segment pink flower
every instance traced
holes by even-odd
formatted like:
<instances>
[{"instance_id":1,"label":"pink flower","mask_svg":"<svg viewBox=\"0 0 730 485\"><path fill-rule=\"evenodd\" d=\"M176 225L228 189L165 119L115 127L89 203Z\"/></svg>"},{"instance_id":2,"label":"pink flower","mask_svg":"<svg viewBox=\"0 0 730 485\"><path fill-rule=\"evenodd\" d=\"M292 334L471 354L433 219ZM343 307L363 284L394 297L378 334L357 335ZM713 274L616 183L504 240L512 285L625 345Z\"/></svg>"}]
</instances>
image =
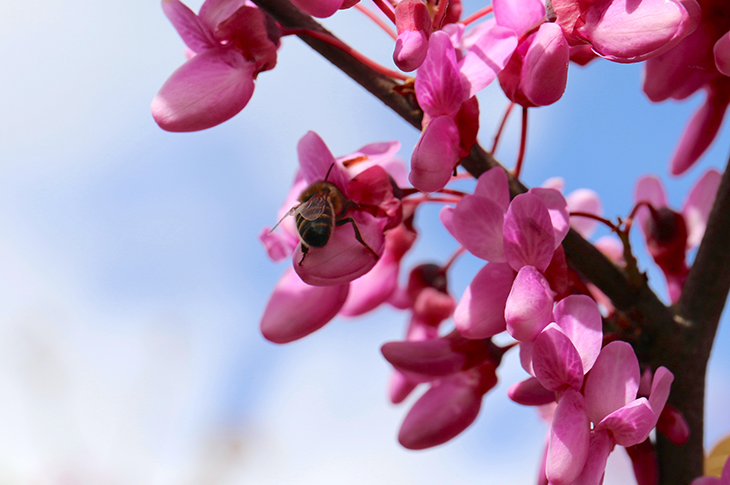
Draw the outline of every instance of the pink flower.
<instances>
[{"instance_id":1,"label":"pink flower","mask_svg":"<svg viewBox=\"0 0 730 485\"><path fill-rule=\"evenodd\" d=\"M665 193L662 184L655 176L643 176L637 183L635 194L636 202L647 202L651 207L641 207L637 212L636 217L646 238L647 249L663 272L666 278L670 300L675 303L679 298L689 270L686 260L686 254L688 250L699 245L704 234L707 220L720 182L721 174L712 168L695 185L687 196L680 214L668 208Z\"/></svg>"},{"instance_id":2,"label":"pink flower","mask_svg":"<svg viewBox=\"0 0 730 485\"><path fill-rule=\"evenodd\" d=\"M554 0L552 3L557 22L561 27L570 45L575 46L588 43L599 56L617 62L639 62L656 56L672 48L694 30L698 18L699 8L694 0L681 1L667 0L643 0L637 3L624 0Z\"/></svg>"},{"instance_id":3,"label":"pink flower","mask_svg":"<svg viewBox=\"0 0 730 485\"><path fill-rule=\"evenodd\" d=\"M401 224L402 214L400 201L394 197L390 174L382 167L387 167L398 178L404 178L404 169L392 164L399 145L395 142L369 145L346 157L335 159L317 133L308 132L298 144L300 167L289 195L281 211L280 231L272 232L266 228L260 237L270 257L276 261L293 255L293 269L286 272L273 291L261 321L261 330L266 338L277 343L283 343L298 339L322 327L339 313L358 316L391 299L396 291L400 260L415 240L415 233L409 225ZM311 247L302 252L303 243L292 218L286 216L296 212L298 197L313 183L324 181L325 177L344 197L356 204L335 215L336 220L351 217L364 241L358 241L352 223L334 224L331 236L322 247Z\"/></svg>"},{"instance_id":4,"label":"pink flower","mask_svg":"<svg viewBox=\"0 0 730 485\"><path fill-rule=\"evenodd\" d=\"M424 62L428 49L428 41L432 31L432 22L431 15L426 4L421 0L402 0L395 8L395 16L398 35L393 56L394 63L402 70L407 72L415 70Z\"/></svg>"},{"instance_id":5,"label":"pink flower","mask_svg":"<svg viewBox=\"0 0 730 485\"><path fill-rule=\"evenodd\" d=\"M517 2L504 0L494 0L495 22L502 27L511 29L521 39L508 63L499 75L500 85L509 99L525 107L549 105L560 99L566 87L570 49L561 29L556 23L542 23L545 19L545 8L540 0L521 0Z\"/></svg>"},{"instance_id":6,"label":"pink flower","mask_svg":"<svg viewBox=\"0 0 730 485\"><path fill-rule=\"evenodd\" d=\"M247 5L245 0L206 0L197 16L178 0L162 0L163 10L194 55L171 75L154 98L151 106L153 117L160 127L167 131L180 132L196 131L210 128L231 118L243 109L252 95L254 88L254 80L259 72L272 69L276 63L279 33L267 19L264 13L255 7Z\"/></svg>"},{"instance_id":7,"label":"pink flower","mask_svg":"<svg viewBox=\"0 0 730 485\"><path fill-rule=\"evenodd\" d=\"M447 209L441 217L449 221L451 233L464 247L475 255L491 262L472 281L458 305L455 314L456 327L462 334L471 338L488 338L505 329L518 340L533 340L550 321L555 292L545 275L569 229L566 201L557 190L536 188L509 201L509 193L506 176L501 169L491 169L479 177L474 194L464 197L452 211ZM550 274L551 279L560 277L568 268Z\"/></svg>"},{"instance_id":8,"label":"pink flower","mask_svg":"<svg viewBox=\"0 0 730 485\"><path fill-rule=\"evenodd\" d=\"M705 101L691 119L684 132L670 162L670 170L672 174L679 175L691 167L708 148L718 133L730 100L730 70L728 69L730 57L730 4L724 0L699 0L702 16L693 32L670 50L657 57L647 61L644 75L643 90L651 101L658 102L669 98L684 99L702 87L707 95Z\"/></svg>"},{"instance_id":9,"label":"pink flower","mask_svg":"<svg viewBox=\"0 0 730 485\"><path fill-rule=\"evenodd\" d=\"M495 25L486 33L480 36L460 59L448 34L442 31L435 32L430 36L427 55L417 72L415 87L417 99L424 112L423 133L412 155L409 179L415 188L427 192L439 190L447 184L459 160L468 154L475 142L478 129L478 109L474 95L494 80L507 61L516 44L516 37L513 32Z\"/></svg>"}]
</instances>

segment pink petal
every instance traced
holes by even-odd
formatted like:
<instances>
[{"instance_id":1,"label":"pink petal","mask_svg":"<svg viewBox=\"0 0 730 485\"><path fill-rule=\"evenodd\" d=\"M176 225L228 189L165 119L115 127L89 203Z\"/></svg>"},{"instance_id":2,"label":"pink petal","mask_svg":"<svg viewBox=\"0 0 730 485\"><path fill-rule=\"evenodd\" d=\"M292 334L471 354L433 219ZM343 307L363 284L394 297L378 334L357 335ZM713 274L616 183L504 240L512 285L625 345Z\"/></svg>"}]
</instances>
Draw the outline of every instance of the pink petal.
<instances>
[{"instance_id":1,"label":"pink petal","mask_svg":"<svg viewBox=\"0 0 730 485\"><path fill-rule=\"evenodd\" d=\"M540 197L530 193L525 193L517 196L513 199L505 216L503 232L504 236L504 252L508 262L516 271L526 265L531 265L542 271L546 270L553 256L556 238L551 218L546 205Z\"/></svg>"},{"instance_id":2,"label":"pink petal","mask_svg":"<svg viewBox=\"0 0 730 485\"><path fill-rule=\"evenodd\" d=\"M353 178L348 182L346 190L351 200L360 205L371 209L371 213L379 217L387 218L387 223L384 229L389 230L401 224L403 214L401 200L394 196L391 180L384 168L378 165L373 165Z\"/></svg>"},{"instance_id":3,"label":"pink petal","mask_svg":"<svg viewBox=\"0 0 730 485\"><path fill-rule=\"evenodd\" d=\"M412 154L409 180L414 187L424 192L431 192L439 190L447 184L459 159L460 144L460 134L453 118L449 116L439 116L431 121L425 129Z\"/></svg>"},{"instance_id":4,"label":"pink petal","mask_svg":"<svg viewBox=\"0 0 730 485\"><path fill-rule=\"evenodd\" d=\"M595 432L591 433L588 455L585 465L580 475L576 480L573 485L601 485L603 481L608 457L615 445L608 433L600 430Z\"/></svg>"},{"instance_id":5,"label":"pink petal","mask_svg":"<svg viewBox=\"0 0 730 485\"><path fill-rule=\"evenodd\" d=\"M342 309L341 314L344 316L358 316L373 310L386 301L396 291L399 268L399 262L383 257L375 264L372 270L351 282L351 291L345 304Z\"/></svg>"},{"instance_id":6,"label":"pink petal","mask_svg":"<svg viewBox=\"0 0 730 485\"><path fill-rule=\"evenodd\" d=\"M628 343L621 341L614 341L604 347L586 379L584 394L588 414L592 422L598 423L606 416L636 399L640 376L638 361L633 349Z\"/></svg>"},{"instance_id":7,"label":"pink petal","mask_svg":"<svg viewBox=\"0 0 730 485\"><path fill-rule=\"evenodd\" d=\"M200 18L191 10L178 0L162 0L162 7L165 14L171 22L186 45L195 53L200 53L204 51L215 47L216 44L207 28L203 24Z\"/></svg>"},{"instance_id":8,"label":"pink petal","mask_svg":"<svg viewBox=\"0 0 730 485\"><path fill-rule=\"evenodd\" d=\"M566 200L560 192L554 189L546 188L533 188L528 192L537 196L545 203L551 220L555 235L555 249L558 248L570 229L569 220L569 214Z\"/></svg>"},{"instance_id":9,"label":"pink petal","mask_svg":"<svg viewBox=\"0 0 730 485\"><path fill-rule=\"evenodd\" d=\"M270 228L267 227L263 229L259 236L260 241L262 242L270 259L274 261L279 261L291 256L296 246L299 242L299 239L286 232L276 232L270 233Z\"/></svg>"},{"instance_id":10,"label":"pink petal","mask_svg":"<svg viewBox=\"0 0 730 485\"><path fill-rule=\"evenodd\" d=\"M475 339L488 338L501 332L506 329L505 315L505 304L515 277L515 272L506 263L494 263L490 262L479 271L465 291L454 312L454 320L457 330L465 337Z\"/></svg>"},{"instance_id":11,"label":"pink petal","mask_svg":"<svg viewBox=\"0 0 730 485\"><path fill-rule=\"evenodd\" d=\"M423 31L406 30L398 35L393 55L393 61L400 69L406 72L412 71L420 67L425 59L428 48L428 38Z\"/></svg>"},{"instance_id":12,"label":"pink petal","mask_svg":"<svg viewBox=\"0 0 730 485\"><path fill-rule=\"evenodd\" d=\"M438 377L451 375L463 370L467 360L466 354L454 351L451 339L439 338L429 340L388 342L381 347L381 351L386 360L394 366L399 371L427 376Z\"/></svg>"},{"instance_id":13,"label":"pink petal","mask_svg":"<svg viewBox=\"0 0 730 485\"><path fill-rule=\"evenodd\" d=\"M726 76L730 76L730 30L717 40L714 46L713 51L715 59L715 63L718 70L719 71Z\"/></svg>"},{"instance_id":14,"label":"pink petal","mask_svg":"<svg viewBox=\"0 0 730 485\"><path fill-rule=\"evenodd\" d=\"M295 251L293 260L294 269L305 283L315 286L335 286L350 282L371 270L379 259L356 239L352 224L347 223L340 226L336 226L329 240L325 246L318 248L310 248L302 264L298 263L303 259L300 245ZM385 241L383 231L386 222L385 218L376 218L365 211L355 211L348 213L357 226L364 242L379 256L383 254Z\"/></svg>"},{"instance_id":15,"label":"pink petal","mask_svg":"<svg viewBox=\"0 0 730 485\"><path fill-rule=\"evenodd\" d=\"M315 17L324 18L334 15L342 5L342 0L295 0L291 2L301 10Z\"/></svg>"},{"instance_id":16,"label":"pink petal","mask_svg":"<svg viewBox=\"0 0 730 485\"><path fill-rule=\"evenodd\" d=\"M660 180L654 176L643 176L637 182L634 194L634 201L637 203L642 202L646 202L656 209L663 207L667 207L666 193ZM636 217L645 235L648 233L647 225L649 216L649 209L645 207L640 207L636 213Z\"/></svg>"},{"instance_id":17,"label":"pink petal","mask_svg":"<svg viewBox=\"0 0 730 485\"><path fill-rule=\"evenodd\" d=\"M671 389L671 385L674 378L673 373L666 368L662 366L655 371L653 379L651 392L648 398L652 409L658 418L662 412L667 401Z\"/></svg>"},{"instance_id":18,"label":"pink petal","mask_svg":"<svg viewBox=\"0 0 730 485\"><path fill-rule=\"evenodd\" d=\"M485 87L495 80L500 71L504 68L515 49L518 41L517 36L512 29L493 25L491 29L479 37L459 62L459 68L465 100L475 95Z\"/></svg>"},{"instance_id":19,"label":"pink petal","mask_svg":"<svg viewBox=\"0 0 730 485\"><path fill-rule=\"evenodd\" d=\"M480 410L482 395L474 388L472 383L460 377L450 379L446 379L435 384L416 402L407 415L399 431L398 440L407 449L423 449L439 445L448 441L456 436L469 426L476 418Z\"/></svg>"},{"instance_id":20,"label":"pink petal","mask_svg":"<svg viewBox=\"0 0 730 485\"><path fill-rule=\"evenodd\" d=\"M536 24L545 17L545 8L542 2L538 0L495 0L492 2L494 10L494 16L498 25L509 28L519 35L523 34L526 30Z\"/></svg>"},{"instance_id":21,"label":"pink petal","mask_svg":"<svg viewBox=\"0 0 730 485\"><path fill-rule=\"evenodd\" d=\"M174 132L186 132L203 130L217 125L233 117L244 108L253 94L255 65L233 50L212 49L202 52L186 62L171 75L154 98L151 107L154 119L163 130Z\"/></svg>"},{"instance_id":22,"label":"pink petal","mask_svg":"<svg viewBox=\"0 0 730 485\"><path fill-rule=\"evenodd\" d=\"M688 194L684 203L682 211L688 230L688 238L687 243L689 248L698 246L701 241L705 231L707 221L721 180L722 174L715 169L710 169L697 181Z\"/></svg>"},{"instance_id":23,"label":"pink petal","mask_svg":"<svg viewBox=\"0 0 730 485\"><path fill-rule=\"evenodd\" d=\"M309 131L298 142L297 149L300 168L303 179L309 184L327 179L326 181L332 183L342 191L343 195L347 196L346 188L350 178L343 166L336 162L334 157L329 149L319 135L313 131Z\"/></svg>"},{"instance_id":24,"label":"pink petal","mask_svg":"<svg viewBox=\"0 0 730 485\"><path fill-rule=\"evenodd\" d=\"M554 294L544 276L535 268L531 266L524 266L518 273L513 284L505 306L505 317L507 331L517 340L531 342L535 340L540 332L551 322Z\"/></svg>"},{"instance_id":25,"label":"pink petal","mask_svg":"<svg viewBox=\"0 0 730 485\"><path fill-rule=\"evenodd\" d=\"M576 30L592 44L595 51L607 59L619 62L638 62L665 52L677 44L690 32L696 21L680 2L661 0L643 0L638 3L627 0L614 0L609 2L604 0L595 2L587 8L585 24Z\"/></svg>"},{"instance_id":26,"label":"pink petal","mask_svg":"<svg viewBox=\"0 0 730 485\"><path fill-rule=\"evenodd\" d=\"M306 285L291 269L287 269L275 288L268 302L260 323L261 331L265 338L276 343L287 343L301 338L319 329L331 320L337 313L346 300L350 285L323 287L317 287Z\"/></svg>"},{"instance_id":27,"label":"pink petal","mask_svg":"<svg viewBox=\"0 0 730 485\"><path fill-rule=\"evenodd\" d=\"M680 175L692 166L707 149L715 138L722 123L730 98L726 93L715 92L712 88L708 88L708 97L692 117L681 137L680 142L670 162L670 170L673 175Z\"/></svg>"},{"instance_id":28,"label":"pink petal","mask_svg":"<svg viewBox=\"0 0 730 485\"><path fill-rule=\"evenodd\" d=\"M554 318L556 322L569 338L581 356L583 373L587 373L593 366L601 350L603 336L602 331L602 317L595 301L586 295L570 295L557 303L553 311Z\"/></svg>"},{"instance_id":29,"label":"pink petal","mask_svg":"<svg viewBox=\"0 0 730 485\"><path fill-rule=\"evenodd\" d=\"M580 391L583 381L583 370L580 355L570 340L556 323L551 323L539 334L534 344L532 358L532 363L535 376L546 389L553 391L560 390L568 386Z\"/></svg>"},{"instance_id":30,"label":"pink petal","mask_svg":"<svg viewBox=\"0 0 730 485\"><path fill-rule=\"evenodd\" d=\"M603 212L601 201L597 193L593 190L582 188L571 192L566 198L569 213L576 212L581 212L601 216ZM585 238L588 238L593 232L598 222L594 219L580 216L581 217L570 217L570 226Z\"/></svg>"},{"instance_id":31,"label":"pink petal","mask_svg":"<svg viewBox=\"0 0 730 485\"><path fill-rule=\"evenodd\" d=\"M214 32L220 24L232 16L242 7L246 6L246 0L205 0L202 5L199 12L200 19L205 24L209 31Z\"/></svg>"},{"instance_id":32,"label":"pink petal","mask_svg":"<svg viewBox=\"0 0 730 485\"><path fill-rule=\"evenodd\" d=\"M654 427L658 416L654 413L647 399L642 397L613 412L605 417L601 422L596 425L596 429L605 429L610 430L611 435L618 445L627 447L635 445L642 442L648 438L649 434Z\"/></svg>"},{"instance_id":33,"label":"pink petal","mask_svg":"<svg viewBox=\"0 0 730 485\"><path fill-rule=\"evenodd\" d=\"M444 115L454 117L458 111L462 102L469 98L463 93L459 71L458 72L455 51L447 34L441 31L437 31L432 34L429 41L428 53L423 63L418 69L415 84L416 95L420 106L428 116L434 118Z\"/></svg>"},{"instance_id":34,"label":"pink petal","mask_svg":"<svg viewBox=\"0 0 730 485\"><path fill-rule=\"evenodd\" d=\"M516 403L529 406L549 404L555 402L555 392L545 389L535 377L530 378L512 385L508 390L507 395Z\"/></svg>"},{"instance_id":35,"label":"pink petal","mask_svg":"<svg viewBox=\"0 0 730 485\"><path fill-rule=\"evenodd\" d=\"M642 89L651 101L658 102L669 98L682 99L692 94L716 74L708 62L707 52L712 49L715 34L701 24L680 43L670 50L646 61Z\"/></svg>"},{"instance_id":36,"label":"pink petal","mask_svg":"<svg viewBox=\"0 0 730 485\"><path fill-rule=\"evenodd\" d=\"M570 55L570 49L560 26L555 23L543 23L535 34L523 60L521 79L521 88L526 97L534 104L538 106L550 105L561 98L567 85L568 66Z\"/></svg>"},{"instance_id":37,"label":"pink petal","mask_svg":"<svg viewBox=\"0 0 730 485\"><path fill-rule=\"evenodd\" d=\"M491 262L504 262L503 238L504 210L499 204L491 199L475 195L463 197L456 206L453 212L452 223L452 228L455 238L475 256Z\"/></svg>"},{"instance_id":38,"label":"pink petal","mask_svg":"<svg viewBox=\"0 0 730 485\"><path fill-rule=\"evenodd\" d=\"M439 212L439 219L444 227L455 240L456 238L453 229L453 217L454 207L449 206L445 205Z\"/></svg>"},{"instance_id":39,"label":"pink petal","mask_svg":"<svg viewBox=\"0 0 730 485\"><path fill-rule=\"evenodd\" d=\"M419 384L411 380L398 370L394 370L391 374L388 386L390 399L393 404L397 404L403 401L415 388Z\"/></svg>"},{"instance_id":40,"label":"pink petal","mask_svg":"<svg viewBox=\"0 0 730 485\"><path fill-rule=\"evenodd\" d=\"M475 195L491 199L502 207L504 213L508 209L510 201L510 197L508 179L505 171L499 167L495 167L486 171L478 178L474 192Z\"/></svg>"},{"instance_id":41,"label":"pink petal","mask_svg":"<svg viewBox=\"0 0 730 485\"><path fill-rule=\"evenodd\" d=\"M546 465L546 475L551 485L571 485L582 471L588 457L590 425L581 394L569 387L561 396L554 414L550 434Z\"/></svg>"}]
</instances>

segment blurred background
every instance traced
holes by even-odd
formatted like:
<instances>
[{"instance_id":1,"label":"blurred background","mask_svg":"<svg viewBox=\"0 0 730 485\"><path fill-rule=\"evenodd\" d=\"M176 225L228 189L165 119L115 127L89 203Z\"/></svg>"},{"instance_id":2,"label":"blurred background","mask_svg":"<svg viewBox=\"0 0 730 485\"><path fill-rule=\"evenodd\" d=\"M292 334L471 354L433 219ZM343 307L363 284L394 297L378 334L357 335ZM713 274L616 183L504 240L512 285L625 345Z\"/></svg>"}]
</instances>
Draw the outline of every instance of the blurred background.
<instances>
[{"instance_id":1,"label":"blurred background","mask_svg":"<svg viewBox=\"0 0 730 485\"><path fill-rule=\"evenodd\" d=\"M407 315L385 308L357 321L338 319L304 340L281 346L264 341L257 327L269 293L288 263L271 263L256 238L263 227L273 225L297 167L296 142L309 129L319 133L338 157L370 142L398 139L406 161L420 134L295 38L284 38L275 70L260 74L250 105L230 122L200 133L174 134L161 131L150 117L149 103L166 78L184 61L183 44L156 0L34 2L5 2L0 17L0 50L4 64L0 78L0 484L435 484L534 483L547 428L534 409L517 406L504 395L507 387L525 376L511 353L500 368L500 386L486 397L479 419L457 439L429 451L410 452L397 445L397 430L414 397L398 407L389 404L385 390L390 369L379 353L380 344L403 337ZM566 95L556 105L531 111L524 180L533 187L558 174L565 179L566 193L584 186L600 193L607 217L626 216L632 208L634 182L641 173L656 173L665 183L673 207L679 208L688 189L709 167L724 167L730 145L729 122L702 161L680 179L668 177L668 160L688 118L703 98L701 93L682 103L650 104L640 91L641 66L597 61L582 69L572 65ZM709 368L706 441L709 446L730 431L729 322L725 316ZM353 8L324 22L352 46L389 65L393 42ZM445 263L456 247L438 223L436 205L419 212L417 223L421 236L405 267L428 261ZM495 84L481 93L481 142L488 148L508 102ZM450 290L458 298L482 263L466 255L452 268ZM509 167L515 162L519 137L519 117L516 109L496 154ZM640 232L634 232L634 247L657 292L666 300L664 280L645 255ZM606 484L626 483L629 466L622 450L613 453ZM466 1L465 13L479 9L480 2ZM196 12L203 0L188 3Z\"/></svg>"}]
</instances>

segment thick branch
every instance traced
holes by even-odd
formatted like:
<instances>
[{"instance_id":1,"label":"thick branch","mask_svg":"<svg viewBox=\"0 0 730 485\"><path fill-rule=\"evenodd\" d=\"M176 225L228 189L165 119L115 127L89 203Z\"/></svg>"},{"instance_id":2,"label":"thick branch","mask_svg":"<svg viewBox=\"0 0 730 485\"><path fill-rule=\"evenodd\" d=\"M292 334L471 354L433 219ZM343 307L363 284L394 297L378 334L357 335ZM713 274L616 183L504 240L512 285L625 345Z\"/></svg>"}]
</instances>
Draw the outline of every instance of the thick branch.
<instances>
[{"instance_id":1,"label":"thick branch","mask_svg":"<svg viewBox=\"0 0 730 485\"><path fill-rule=\"evenodd\" d=\"M730 289L730 198L730 164L729 160L709 218L706 231L677 306L677 321L672 332L668 332L666 349L656 356L657 362L667 365L676 375L669 401L683 412L692 432L689 443L682 447L675 446L663 438L658 443L662 483L685 484L702 473L703 428L706 366L709 358L719 321Z\"/></svg>"}]
</instances>

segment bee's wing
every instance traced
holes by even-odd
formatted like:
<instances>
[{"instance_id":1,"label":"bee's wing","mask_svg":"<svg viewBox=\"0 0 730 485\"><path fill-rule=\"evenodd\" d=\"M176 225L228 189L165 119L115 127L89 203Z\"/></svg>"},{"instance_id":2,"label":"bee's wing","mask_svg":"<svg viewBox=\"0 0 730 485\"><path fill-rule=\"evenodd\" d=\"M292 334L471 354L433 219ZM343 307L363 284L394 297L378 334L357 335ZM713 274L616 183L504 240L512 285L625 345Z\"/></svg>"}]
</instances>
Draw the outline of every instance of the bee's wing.
<instances>
[{"instance_id":1,"label":"bee's wing","mask_svg":"<svg viewBox=\"0 0 730 485\"><path fill-rule=\"evenodd\" d=\"M328 205L326 195L321 195L317 194L297 207L295 213L302 216L305 219L310 221L315 220L321 216L325 211Z\"/></svg>"}]
</instances>

